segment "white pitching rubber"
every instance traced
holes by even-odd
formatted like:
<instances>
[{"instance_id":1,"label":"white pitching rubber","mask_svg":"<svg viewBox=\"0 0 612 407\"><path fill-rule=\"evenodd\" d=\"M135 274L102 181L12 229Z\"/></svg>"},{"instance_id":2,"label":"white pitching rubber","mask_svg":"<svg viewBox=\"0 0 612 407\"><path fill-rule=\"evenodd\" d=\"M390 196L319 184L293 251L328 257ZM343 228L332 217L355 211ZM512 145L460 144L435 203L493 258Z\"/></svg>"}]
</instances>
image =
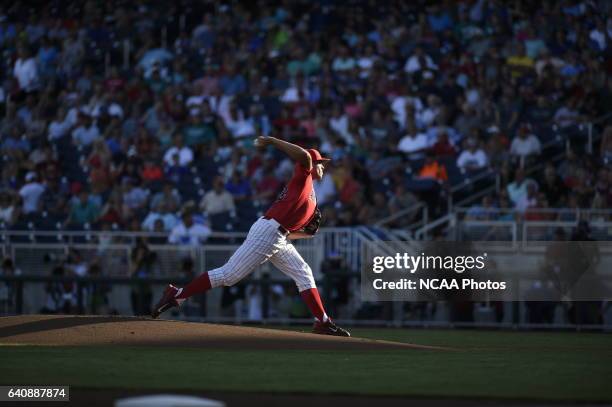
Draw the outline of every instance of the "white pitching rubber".
<instances>
[{"instance_id":1,"label":"white pitching rubber","mask_svg":"<svg viewBox=\"0 0 612 407\"><path fill-rule=\"evenodd\" d=\"M161 394L159 395L154 395L134 397L116 400L113 407L225 407L225 403L215 400L189 396L165 394Z\"/></svg>"}]
</instances>

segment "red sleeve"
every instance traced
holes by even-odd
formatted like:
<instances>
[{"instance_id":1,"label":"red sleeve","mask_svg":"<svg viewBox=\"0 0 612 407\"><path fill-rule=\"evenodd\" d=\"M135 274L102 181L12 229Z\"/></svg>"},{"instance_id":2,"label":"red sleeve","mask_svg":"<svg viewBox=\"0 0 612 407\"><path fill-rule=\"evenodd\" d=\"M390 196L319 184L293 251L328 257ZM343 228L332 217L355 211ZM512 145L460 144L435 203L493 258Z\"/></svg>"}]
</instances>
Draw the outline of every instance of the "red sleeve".
<instances>
[{"instance_id":1,"label":"red sleeve","mask_svg":"<svg viewBox=\"0 0 612 407\"><path fill-rule=\"evenodd\" d=\"M310 171L309 171L299 163L296 163L294 167L293 177L291 178L305 178L309 176L310 175Z\"/></svg>"}]
</instances>

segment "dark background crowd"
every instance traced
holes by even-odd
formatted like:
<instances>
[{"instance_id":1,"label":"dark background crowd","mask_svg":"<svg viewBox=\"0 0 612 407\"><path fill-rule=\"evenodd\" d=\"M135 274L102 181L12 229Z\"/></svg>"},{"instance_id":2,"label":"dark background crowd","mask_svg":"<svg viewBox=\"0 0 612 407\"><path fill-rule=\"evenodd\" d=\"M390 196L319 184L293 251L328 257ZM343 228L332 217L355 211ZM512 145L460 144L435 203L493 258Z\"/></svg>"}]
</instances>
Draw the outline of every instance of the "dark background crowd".
<instances>
[{"instance_id":1,"label":"dark background crowd","mask_svg":"<svg viewBox=\"0 0 612 407\"><path fill-rule=\"evenodd\" d=\"M533 207L610 208L612 135L604 120L595 126L601 136L589 149L579 128L612 111L611 47L612 19L607 1L469 1L454 2L298 1L209 2L87 1L14 2L0 7L0 43L2 48L0 137L2 141L0 219L6 227L149 230L175 232L174 243L192 239L184 232L199 224L195 235L202 237L212 230L245 229L274 198L291 173L292 165L276 152L253 149L251 140L260 133L318 147L334 159L325 178L316 187L318 202L324 209L326 226L369 224L423 201L434 216L443 214L449 188L481 172L493 170L502 177L501 193L485 198L484 206L516 208L522 213ZM567 135L566 159L555 162L545 146L558 134ZM543 162L547 165L529 183L524 170Z\"/></svg>"}]
</instances>

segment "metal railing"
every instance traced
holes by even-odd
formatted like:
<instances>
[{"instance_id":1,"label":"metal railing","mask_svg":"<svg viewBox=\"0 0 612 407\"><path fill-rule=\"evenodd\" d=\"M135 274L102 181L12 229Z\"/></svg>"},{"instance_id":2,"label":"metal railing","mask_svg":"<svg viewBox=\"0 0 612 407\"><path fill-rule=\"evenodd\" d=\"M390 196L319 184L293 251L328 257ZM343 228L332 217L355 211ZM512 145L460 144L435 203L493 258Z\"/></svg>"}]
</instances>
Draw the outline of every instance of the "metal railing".
<instances>
[{"instance_id":1,"label":"metal railing","mask_svg":"<svg viewBox=\"0 0 612 407\"><path fill-rule=\"evenodd\" d=\"M504 209L488 208L484 209L485 216L472 219L468 216L472 208L454 208L454 211L416 230L413 235L415 240L427 240L435 230L443 230L446 238L450 240L494 240L518 242L526 245L529 241L552 240L556 232L561 229L565 233L565 237L569 239L581 221L587 221L591 233L591 237L595 240L612 240L612 209L599 210L595 209L565 208L555 209L551 208L541 209L529 209L525 220L525 214L513 209Z\"/></svg>"},{"instance_id":2,"label":"metal railing","mask_svg":"<svg viewBox=\"0 0 612 407\"><path fill-rule=\"evenodd\" d=\"M230 256L246 238L247 232L213 232L206 242L196 246L167 244L168 233L112 231L45 231L31 230L23 231L1 230L0 235L0 253L15 260L29 270L41 271L47 267L43 260L46 254L52 257L65 256L72 249L76 249L90 257L102 258L106 261L115 261L122 266L109 268L116 274L125 274L131 267L130 253L138 239L145 238L151 250L164 260L161 265L161 274L175 270L183 257L190 257L197 261L195 266L203 271L209 269ZM375 235L357 228L322 228L314 238L296 240L294 243L305 259L312 266L313 272L318 273L320 265L324 259L330 256L341 257L351 270L358 270L360 266L360 245L365 244L375 245L377 240ZM209 259L213 259L211 266Z\"/></svg>"},{"instance_id":3,"label":"metal railing","mask_svg":"<svg viewBox=\"0 0 612 407\"><path fill-rule=\"evenodd\" d=\"M414 236L415 240L425 240L429 238L430 234L435 230L439 228L444 228L451 229L455 226L456 220L456 213L451 213L439 218L434 221L427 224L420 228L415 231ZM453 238L455 237L449 234L448 238Z\"/></svg>"},{"instance_id":4,"label":"metal railing","mask_svg":"<svg viewBox=\"0 0 612 407\"><path fill-rule=\"evenodd\" d=\"M403 209L389 216L375 222L373 226L383 228L391 226L398 221L398 223L402 224L401 219L409 218L409 221L414 218L418 218L418 220L414 222L410 222L404 227L410 230L420 227L428 222L428 207L422 202L418 202L411 206ZM419 212L421 216L418 216Z\"/></svg>"},{"instance_id":5,"label":"metal railing","mask_svg":"<svg viewBox=\"0 0 612 407\"><path fill-rule=\"evenodd\" d=\"M38 297L50 296L56 286L71 287L70 291L57 300L58 312L73 314L106 314L110 311L125 314L148 315L153 300L159 296L164 285L171 282L183 285L189 280L182 278L154 278L43 276L30 275L12 276L0 275L0 285L9 284L11 295L7 308L7 301L0 298L0 315L6 315L39 312L29 300L33 293ZM488 302L472 303L473 322L454 322L449 312L454 306L453 301L441 301L412 303L410 308L404 308L404 303L399 302L379 304L376 314L358 315L364 304L357 298L354 305L340 316L335 311L336 321L353 326L372 326L457 328L538 329L609 331L612 327L612 308L601 303L602 323L570 322L567 304L560 302L555 304L554 320L536 323L529 321L528 310L532 303L517 301L503 303L503 320L497 321L495 308ZM234 323L298 324L312 323L308 315L293 315L279 309L279 303L273 298L274 288L294 285L291 281L275 279L267 275L256 278L250 278L242 282L247 293L240 307L233 310L234 315L222 314L214 302L220 302L219 290L210 291L193 298L176 313L170 313L164 317L195 321ZM338 308L332 292L338 278L353 281L359 281L359 273L339 273L327 275L316 282L325 297L327 310ZM259 300L249 304L258 308L258 317L254 319L245 314L247 301L254 294ZM101 294L111 297L105 305L96 300ZM516 275L513 279L529 281L536 277ZM129 307L136 307L139 311L132 311ZM612 276L601 276L608 280Z\"/></svg>"},{"instance_id":6,"label":"metal railing","mask_svg":"<svg viewBox=\"0 0 612 407\"><path fill-rule=\"evenodd\" d=\"M495 218L510 216L518 219L525 218L532 216L536 216L551 217L546 220L553 220L567 218L582 220L604 219L608 218L612 219L612 209L573 208L529 208L525 211L520 211L514 208L495 208L497 207L483 208L457 207L453 210L460 218L464 218L469 215L471 211L482 211L486 212L486 216L490 216ZM495 220L493 219L485 219L488 220Z\"/></svg>"}]
</instances>

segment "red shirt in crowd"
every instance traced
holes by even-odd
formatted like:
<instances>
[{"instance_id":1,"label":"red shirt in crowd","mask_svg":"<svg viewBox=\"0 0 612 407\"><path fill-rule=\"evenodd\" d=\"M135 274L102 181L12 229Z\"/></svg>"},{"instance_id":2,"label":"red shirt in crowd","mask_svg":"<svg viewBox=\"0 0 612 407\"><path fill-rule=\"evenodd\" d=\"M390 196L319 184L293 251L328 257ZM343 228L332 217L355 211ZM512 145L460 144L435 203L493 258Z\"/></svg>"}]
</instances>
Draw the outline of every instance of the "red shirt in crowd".
<instances>
[{"instance_id":1,"label":"red shirt in crowd","mask_svg":"<svg viewBox=\"0 0 612 407\"><path fill-rule=\"evenodd\" d=\"M316 207L316 200L311 172L306 169L301 165L296 163L292 178L282 191L277 199L267 211L264 216L276 219L285 229L291 231L297 231L306 225L313 215Z\"/></svg>"}]
</instances>

